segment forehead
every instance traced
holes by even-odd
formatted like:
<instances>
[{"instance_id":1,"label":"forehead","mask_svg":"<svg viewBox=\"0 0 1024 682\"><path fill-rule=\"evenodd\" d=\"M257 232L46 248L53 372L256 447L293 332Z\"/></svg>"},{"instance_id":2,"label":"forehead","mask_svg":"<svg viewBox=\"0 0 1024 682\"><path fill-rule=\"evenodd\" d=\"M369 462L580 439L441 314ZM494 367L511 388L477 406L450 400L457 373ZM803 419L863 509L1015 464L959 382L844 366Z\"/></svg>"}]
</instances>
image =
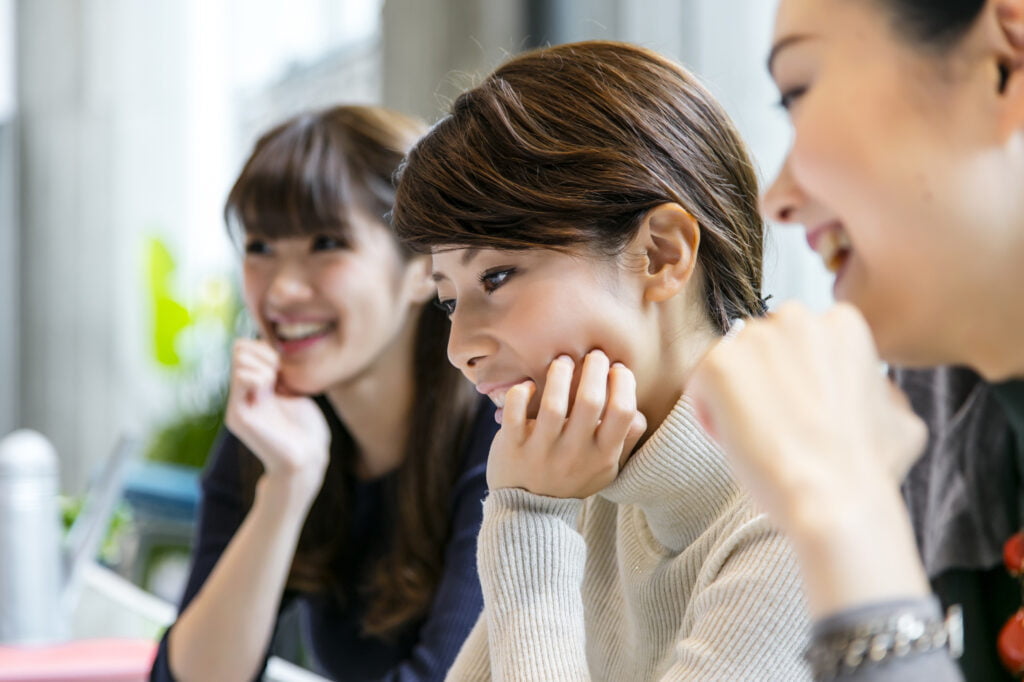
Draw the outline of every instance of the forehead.
<instances>
[{"instance_id":1,"label":"forehead","mask_svg":"<svg viewBox=\"0 0 1024 682\"><path fill-rule=\"evenodd\" d=\"M789 52L795 46L807 45L819 49L825 47L838 49L844 60L872 59L877 60L881 50L886 52L887 58L892 57L893 50L902 50L893 39L891 15L884 9L881 0L780 0L777 11L772 40L773 47L768 60L769 71L776 76L774 67L778 57Z\"/></svg>"},{"instance_id":2,"label":"forehead","mask_svg":"<svg viewBox=\"0 0 1024 682\"><path fill-rule=\"evenodd\" d=\"M865 27L865 23L875 24L874 28L881 28L885 21L885 15L882 10L880 0L780 0L776 14L773 34L775 42L793 35L811 34L821 37L829 36L836 37L853 33Z\"/></svg>"}]
</instances>

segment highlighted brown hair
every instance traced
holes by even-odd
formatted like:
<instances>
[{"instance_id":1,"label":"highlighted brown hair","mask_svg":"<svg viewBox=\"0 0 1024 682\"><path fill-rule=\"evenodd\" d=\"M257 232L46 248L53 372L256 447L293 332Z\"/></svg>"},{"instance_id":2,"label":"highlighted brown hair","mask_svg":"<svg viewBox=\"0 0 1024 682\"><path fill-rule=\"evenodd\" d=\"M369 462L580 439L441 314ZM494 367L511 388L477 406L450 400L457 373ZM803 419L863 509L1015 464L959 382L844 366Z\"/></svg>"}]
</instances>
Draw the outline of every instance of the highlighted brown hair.
<instances>
[{"instance_id":1,"label":"highlighted brown hair","mask_svg":"<svg viewBox=\"0 0 1024 682\"><path fill-rule=\"evenodd\" d=\"M757 179L742 141L721 106L686 70L652 52L629 44L595 41L549 47L513 58L455 101L450 112L411 151L401 173L393 219L398 235L414 250L451 246L510 249L590 247L609 255L620 253L635 234L643 214L664 202L676 202L697 219L701 229L700 257L708 318L723 334L732 318L762 314L763 221L759 213Z\"/></svg>"}]
</instances>

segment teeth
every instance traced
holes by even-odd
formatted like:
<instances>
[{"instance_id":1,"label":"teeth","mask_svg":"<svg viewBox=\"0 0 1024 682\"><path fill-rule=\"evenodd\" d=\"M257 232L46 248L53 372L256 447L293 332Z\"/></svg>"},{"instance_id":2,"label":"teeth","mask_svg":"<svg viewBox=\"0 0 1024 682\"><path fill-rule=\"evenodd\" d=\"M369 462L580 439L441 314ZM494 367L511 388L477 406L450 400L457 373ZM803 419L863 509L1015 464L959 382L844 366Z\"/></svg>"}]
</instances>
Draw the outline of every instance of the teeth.
<instances>
[{"instance_id":1,"label":"teeth","mask_svg":"<svg viewBox=\"0 0 1024 682\"><path fill-rule=\"evenodd\" d=\"M275 326L275 332L278 337L286 341L303 339L318 335L326 331L331 326L327 323L291 323L289 324L279 324Z\"/></svg>"},{"instance_id":2,"label":"teeth","mask_svg":"<svg viewBox=\"0 0 1024 682\"><path fill-rule=\"evenodd\" d=\"M817 244L817 252L830 272L834 273L839 270L852 248L852 243L843 229L831 229L821 236Z\"/></svg>"}]
</instances>

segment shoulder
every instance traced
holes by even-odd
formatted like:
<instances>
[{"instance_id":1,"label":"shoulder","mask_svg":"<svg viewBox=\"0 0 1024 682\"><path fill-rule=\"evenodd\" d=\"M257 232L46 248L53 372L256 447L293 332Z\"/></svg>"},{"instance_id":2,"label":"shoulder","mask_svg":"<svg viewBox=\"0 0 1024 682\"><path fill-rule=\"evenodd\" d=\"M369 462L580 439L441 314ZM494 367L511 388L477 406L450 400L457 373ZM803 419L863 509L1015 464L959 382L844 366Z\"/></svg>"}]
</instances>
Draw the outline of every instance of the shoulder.
<instances>
[{"instance_id":1,"label":"shoulder","mask_svg":"<svg viewBox=\"0 0 1024 682\"><path fill-rule=\"evenodd\" d=\"M799 587L801 581L796 558L789 542L781 530L776 527L765 513L757 509L745 494L738 494L730 508L709 529L709 548L700 570L701 580L709 584L727 575L745 575L748 579L758 576Z\"/></svg>"}]
</instances>

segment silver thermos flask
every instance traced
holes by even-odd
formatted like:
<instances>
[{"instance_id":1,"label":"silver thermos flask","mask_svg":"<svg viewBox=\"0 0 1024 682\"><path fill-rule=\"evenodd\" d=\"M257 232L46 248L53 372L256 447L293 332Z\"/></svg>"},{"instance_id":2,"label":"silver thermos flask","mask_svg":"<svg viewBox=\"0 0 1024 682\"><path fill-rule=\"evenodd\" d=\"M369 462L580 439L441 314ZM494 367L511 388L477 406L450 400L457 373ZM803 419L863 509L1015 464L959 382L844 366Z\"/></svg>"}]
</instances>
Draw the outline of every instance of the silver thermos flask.
<instances>
[{"instance_id":1,"label":"silver thermos flask","mask_svg":"<svg viewBox=\"0 0 1024 682\"><path fill-rule=\"evenodd\" d=\"M44 644L58 641L65 636L65 620L62 608L61 524L58 507L58 462L55 450L45 437L31 430L18 430L0 440L0 644Z\"/></svg>"}]
</instances>

